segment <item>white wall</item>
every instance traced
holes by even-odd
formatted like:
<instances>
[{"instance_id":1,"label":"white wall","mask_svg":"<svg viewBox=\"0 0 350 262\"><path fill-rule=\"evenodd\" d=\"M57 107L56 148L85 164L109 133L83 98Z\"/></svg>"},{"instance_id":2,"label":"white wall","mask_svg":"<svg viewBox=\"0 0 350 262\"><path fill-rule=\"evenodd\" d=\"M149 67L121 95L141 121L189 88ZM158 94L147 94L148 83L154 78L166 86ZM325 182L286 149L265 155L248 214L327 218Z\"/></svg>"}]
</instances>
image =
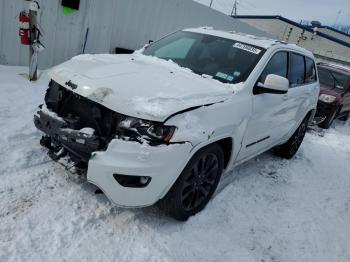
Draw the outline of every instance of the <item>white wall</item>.
<instances>
[{"instance_id":1,"label":"white wall","mask_svg":"<svg viewBox=\"0 0 350 262\"><path fill-rule=\"evenodd\" d=\"M86 29L90 28L86 52L93 53L101 53L112 52L116 46L131 49L136 49L141 47L151 39L155 40L170 32L188 27L212 26L218 29L231 30L262 36L268 36L266 33L244 23L190 0L80 0L80 10L72 14L64 14L60 0L38 0L42 8L41 17L41 24L45 34L42 41L47 48L39 57L39 64L41 68L53 66L81 53ZM19 45L18 26L18 15L24 7L24 0L0 0L0 64L19 65L28 65L28 47Z\"/></svg>"}]
</instances>

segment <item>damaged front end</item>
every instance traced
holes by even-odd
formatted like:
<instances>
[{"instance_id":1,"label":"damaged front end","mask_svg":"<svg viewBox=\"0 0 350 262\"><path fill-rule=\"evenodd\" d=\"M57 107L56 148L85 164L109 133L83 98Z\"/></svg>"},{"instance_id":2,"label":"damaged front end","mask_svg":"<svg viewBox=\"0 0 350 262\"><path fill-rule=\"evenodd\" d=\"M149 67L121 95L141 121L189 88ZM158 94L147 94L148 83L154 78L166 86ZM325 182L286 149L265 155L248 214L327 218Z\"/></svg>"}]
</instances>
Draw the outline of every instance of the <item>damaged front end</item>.
<instances>
[{"instance_id":1,"label":"damaged front end","mask_svg":"<svg viewBox=\"0 0 350 262\"><path fill-rule=\"evenodd\" d=\"M56 161L63 157L68 156L73 165L82 170L87 169L87 164L93 152L107 149L108 144L115 135L117 124L121 116L114 112L63 87L51 80L45 98L45 104L38 107L40 109L34 117L35 126L40 130L45 133L41 140L41 145L49 149L49 156Z\"/></svg>"},{"instance_id":2,"label":"damaged front end","mask_svg":"<svg viewBox=\"0 0 350 262\"><path fill-rule=\"evenodd\" d=\"M95 151L106 151L110 142L115 138L142 143L146 142L151 145L157 145L169 142L176 128L171 126L165 126L161 123L144 120L126 116L113 111L102 105L75 93L69 90L52 80L45 96L45 104L40 106L38 111L34 118L35 126L40 130L45 133L41 140L41 145L49 149L49 155L53 160L58 161L64 158L68 160L63 163L65 167L74 167L74 173L82 173L86 172L89 161Z\"/></svg>"}]
</instances>

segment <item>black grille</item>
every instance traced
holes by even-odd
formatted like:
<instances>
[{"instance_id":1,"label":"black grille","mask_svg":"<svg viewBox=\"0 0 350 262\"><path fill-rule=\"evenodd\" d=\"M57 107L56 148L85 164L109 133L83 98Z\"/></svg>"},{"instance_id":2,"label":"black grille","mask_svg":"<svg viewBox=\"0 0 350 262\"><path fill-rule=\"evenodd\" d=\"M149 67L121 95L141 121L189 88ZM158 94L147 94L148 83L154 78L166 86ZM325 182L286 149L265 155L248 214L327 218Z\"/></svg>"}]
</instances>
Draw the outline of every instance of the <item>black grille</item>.
<instances>
[{"instance_id":1,"label":"black grille","mask_svg":"<svg viewBox=\"0 0 350 262\"><path fill-rule=\"evenodd\" d=\"M70 128L77 130L88 127L95 129L101 140L105 140L107 143L115 134L117 123L123 119L123 116L97 103L79 95L59 85L59 84L51 80L50 86L46 94L45 101L48 108L64 119L68 123Z\"/></svg>"}]
</instances>

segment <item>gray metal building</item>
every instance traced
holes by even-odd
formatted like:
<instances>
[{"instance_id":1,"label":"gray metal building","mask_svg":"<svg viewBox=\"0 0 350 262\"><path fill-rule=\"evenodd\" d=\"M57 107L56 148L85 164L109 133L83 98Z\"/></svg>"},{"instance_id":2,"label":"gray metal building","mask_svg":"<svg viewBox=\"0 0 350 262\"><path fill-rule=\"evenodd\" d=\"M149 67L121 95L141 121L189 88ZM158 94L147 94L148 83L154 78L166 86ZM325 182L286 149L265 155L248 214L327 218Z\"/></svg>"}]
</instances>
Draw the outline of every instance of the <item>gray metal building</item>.
<instances>
[{"instance_id":1,"label":"gray metal building","mask_svg":"<svg viewBox=\"0 0 350 262\"><path fill-rule=\"evenodd\" d=\"M39 65L41 69L53 66L81 53L86 32L89 27L89 33L86 48L86 53L112 53L115 47L131 49L138 49L150 40L154 40L174 31L188 27L211 26L216 29L231 30L262 36L269 36L269 34L238 20L230 17L191 0L81 0L79 10L71 14L64 14L61 0L38 0L41 7L40 21L44 34L42 41L46 49L39 57ZM28 47L20 45L18 33L18 14L26 7L25 0L0 0L0 64L17 65L28 65Z\"/></svg>"},{"instance_id":2,"label":"gray metal building","mask_svg":"<svg viewBox=\"0 0 350 262\"><path fill-rule=\"evenodd\" d=\"M318 31L334 37L350 44L350 35L347 33L343 32L331 27L327 26L320 26L318 29Z\"/></svg>"},{"instance_id":3,"label":"gray metal building","mask_svg":"<svg viewBox=\"0 0 350 262\"><path fill-rule=\"evenodd\" d=\"M296 44L309 50L317 57L319 61L323 61L330 62L347 66L350 66L350 36L329 27L322 26L314 27L305 26L288 19L281 16L263 16L259 15L255 16L247 15L245 16L235 16L239 20L266 32L273 35L276 38L289 43Z\"/></svg>"}]
</instances>

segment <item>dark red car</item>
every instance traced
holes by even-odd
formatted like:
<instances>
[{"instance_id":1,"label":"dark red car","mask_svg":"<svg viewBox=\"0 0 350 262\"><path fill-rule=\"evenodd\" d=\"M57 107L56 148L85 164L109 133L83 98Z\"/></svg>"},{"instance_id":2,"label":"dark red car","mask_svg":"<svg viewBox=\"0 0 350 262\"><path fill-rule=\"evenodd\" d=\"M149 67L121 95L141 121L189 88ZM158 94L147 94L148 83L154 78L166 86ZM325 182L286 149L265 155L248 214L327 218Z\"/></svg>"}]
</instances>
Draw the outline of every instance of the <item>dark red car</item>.
<instances>
[{"instance_id":1,"label":"dark red car","mask_svg":"<svg viewBox=\"0 0 350 262\"><path fill-rule=\"evenodd\" d=\"M319 126L322 128L328 129L331 125L334 120L338 118L341 120L346 121L350 118L350 69L332 64L321 63L317 65L318 69L319 81L321 86L320 93L317 111L315 118L319 123Z\"/></svg>"}]
</instances>

